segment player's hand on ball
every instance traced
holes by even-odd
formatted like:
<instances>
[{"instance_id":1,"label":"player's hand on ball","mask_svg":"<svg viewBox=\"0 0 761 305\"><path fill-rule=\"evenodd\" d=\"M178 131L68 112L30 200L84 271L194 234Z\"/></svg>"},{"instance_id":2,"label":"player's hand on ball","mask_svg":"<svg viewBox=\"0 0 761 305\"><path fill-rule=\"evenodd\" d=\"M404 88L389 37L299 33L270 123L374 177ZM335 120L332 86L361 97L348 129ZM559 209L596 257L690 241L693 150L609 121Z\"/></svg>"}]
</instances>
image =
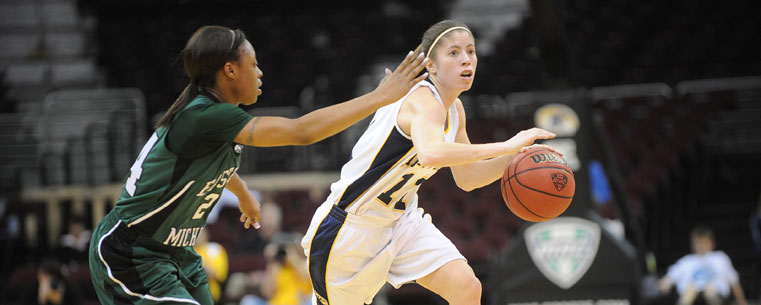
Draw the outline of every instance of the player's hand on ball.
<instances>
[{"instance_id":1,"label":"player's hand on ball","mask_svg":"<svg viewBox=\"0 0 761 305\"><path fill-rule=\"evenodd\" d=\"M534 127L530 129L521 131L514 136L505 142L510 143L512 147L516 147L516 150L519 150L526 146L532 145L536 140L550 139L556 136L554 133L547 131L543 129Z\"/></svg>"}]
</instances>

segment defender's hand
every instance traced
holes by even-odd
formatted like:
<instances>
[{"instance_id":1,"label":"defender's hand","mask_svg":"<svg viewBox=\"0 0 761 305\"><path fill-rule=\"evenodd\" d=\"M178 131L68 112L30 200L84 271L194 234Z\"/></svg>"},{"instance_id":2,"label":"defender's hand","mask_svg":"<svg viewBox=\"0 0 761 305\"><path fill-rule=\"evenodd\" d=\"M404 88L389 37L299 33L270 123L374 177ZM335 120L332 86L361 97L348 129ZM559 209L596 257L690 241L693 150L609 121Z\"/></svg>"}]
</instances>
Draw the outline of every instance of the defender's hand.
<instances>
[{"instance_id":1,"label":"defender's hand","mask_svg":"<svg viewBox=\"0 0 761 305\"><path fill-rule=\"evenodd\" d=\"M260 218L261 204L252 196L246 196L243 198L239 198L239 208L242 214L239 220L244 224L244 228L249 229L252 225L255 229L259 229L261 226L259 222Z\"/></svg>"},{"instance_id":2,"label":"defender's hand","mask_svg":"<svg viewBox=\"0 0 761 305\"><path fill-rule=\"evenodd\" d=\"M387 103L392 103L405 96L413 86L427 77L427 73L419 75L424 68L428 60L422 53L416 57L413 56L413 52L410 52L400 64L393 73L389 69L385 69L386 75L381 81L378 86L374 91L384 94L387 98Z\"/></svg>"}]
</instances>

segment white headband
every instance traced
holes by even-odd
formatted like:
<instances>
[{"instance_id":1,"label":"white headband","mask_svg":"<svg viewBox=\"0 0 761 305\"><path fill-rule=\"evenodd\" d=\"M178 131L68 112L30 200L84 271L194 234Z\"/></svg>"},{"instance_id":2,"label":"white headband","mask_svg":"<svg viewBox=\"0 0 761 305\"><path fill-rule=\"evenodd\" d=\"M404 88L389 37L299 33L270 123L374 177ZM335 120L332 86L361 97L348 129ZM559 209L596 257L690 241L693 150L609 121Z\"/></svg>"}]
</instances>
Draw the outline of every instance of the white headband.
<instances>
[{"instance_id":1,"label":"white headband","mask_svg":"<svg viewBox=\"0 0 761 305\"><path fill-rule=\"evenodd\" d=\"M461 26L457 26L455 27L451 27L444 31L440 34L438 36L433 42L429 48L428 53L427 51L426 57L429 57L431 52L434 48L437 43L443 36L449 32L454 30L461 29L466 31L469 33L471 32L466 28Z\"/></svg>"}]
</instances>

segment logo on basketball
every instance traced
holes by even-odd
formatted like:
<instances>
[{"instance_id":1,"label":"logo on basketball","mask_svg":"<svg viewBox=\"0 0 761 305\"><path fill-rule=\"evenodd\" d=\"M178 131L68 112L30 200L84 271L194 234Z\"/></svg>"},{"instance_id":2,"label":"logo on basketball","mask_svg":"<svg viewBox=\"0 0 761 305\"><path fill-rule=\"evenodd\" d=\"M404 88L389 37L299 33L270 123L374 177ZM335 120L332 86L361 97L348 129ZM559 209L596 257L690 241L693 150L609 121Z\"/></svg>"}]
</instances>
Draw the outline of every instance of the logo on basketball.
<instances>
[{"instance_id":1,"label":"logo on basketball","mask_svg":"<svg viewBox=\"0 0 761 305\"><path fill-rule=\"evenodd\" d=\"M551 175L554 187L559 192L563 190L566 186L568 182L568 177L562 174L556 173L555 173Z\"/></svg>"},{"instance_id":2,"label":"logo on basketball","mask_svg":"<svg viewBox=\"0 0 761 305\"><path fill-rule=\"evenodd\" d=\"M529 254L533 262L544 276L562 289L568 289L577 283L585 274L591 266L596 256L599 247L601 230L599 225L586 219L574 217L560 217L541 223L535 224L526 229L524 237Z\"/></svg>"},{"instance_id":3,"label":"logo on basketball","mask_svg":"<svg viewBox=\"0 0 761 305\"><path fill-rule=\"evenodd\" d=\"M537 164L547 162L558 162L563 164L567 166L568 165L564 159L560 157L553 153L541 153L530 156L530 157L534 164Z\"/></svg>"}]
</instances>

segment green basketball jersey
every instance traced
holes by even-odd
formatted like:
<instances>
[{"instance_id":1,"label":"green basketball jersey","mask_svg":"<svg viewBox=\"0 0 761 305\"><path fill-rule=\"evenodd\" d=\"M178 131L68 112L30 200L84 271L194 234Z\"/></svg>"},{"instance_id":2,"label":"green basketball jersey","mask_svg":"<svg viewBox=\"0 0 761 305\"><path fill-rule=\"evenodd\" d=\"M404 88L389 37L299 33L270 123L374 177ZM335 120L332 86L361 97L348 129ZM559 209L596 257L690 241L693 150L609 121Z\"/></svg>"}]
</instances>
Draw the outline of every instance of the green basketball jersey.
<instances>
[{"instance_id":1,"label":"green basketball jersey","mask_svg":"<svg viewBox=\"0 0 761 305\"><path fill-rule=\"evenodd\" d=\"M239 167L242 146L233 142L234 138L252 117L247 113L235 105L216 102L205 95L199 95L192 102L176 115L169 125L158 128L142 149L128 176L125 181L120 198L115 207L120 219L129 227L159 243L170 246L183 247L194 245L198 235L205 225L208 213L213 207L230 178ZM182 149L196 151L189 154L184 151L172 151Z\"/></svg>"}]
</instances>

